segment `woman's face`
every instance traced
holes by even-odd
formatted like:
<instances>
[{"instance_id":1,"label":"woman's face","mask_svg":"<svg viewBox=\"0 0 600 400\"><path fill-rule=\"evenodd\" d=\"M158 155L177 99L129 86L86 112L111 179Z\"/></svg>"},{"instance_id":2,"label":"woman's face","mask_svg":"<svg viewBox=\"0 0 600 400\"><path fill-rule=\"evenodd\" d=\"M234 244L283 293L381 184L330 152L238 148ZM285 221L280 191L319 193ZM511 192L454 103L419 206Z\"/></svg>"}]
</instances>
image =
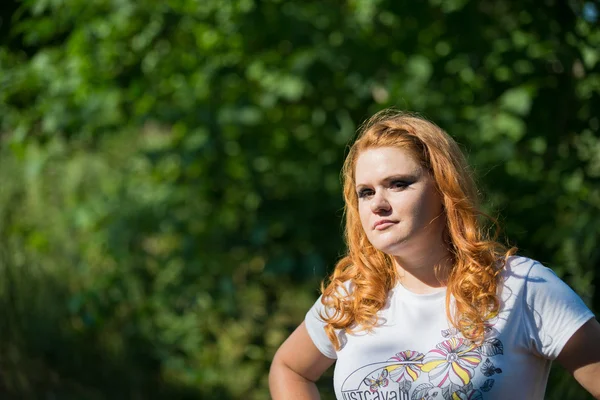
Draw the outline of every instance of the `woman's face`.
<instances>
[{"instance_id":1,"label":"woman's face","mask_svg":"<svg viewBox=\"0 0 600 400\"><path fill-rule=\"evenodd\" d=\"M442 240L442 234L445 224L445 217L442 213L442 204L433 179L406 150L393 147L384 147L364 150L359 154L355 168L356 191L358 195L358 208L362 226L369 240L375 248L394 256L402 256L407 250L426 250L438 245Z\"/></svg>"}]
</instances>

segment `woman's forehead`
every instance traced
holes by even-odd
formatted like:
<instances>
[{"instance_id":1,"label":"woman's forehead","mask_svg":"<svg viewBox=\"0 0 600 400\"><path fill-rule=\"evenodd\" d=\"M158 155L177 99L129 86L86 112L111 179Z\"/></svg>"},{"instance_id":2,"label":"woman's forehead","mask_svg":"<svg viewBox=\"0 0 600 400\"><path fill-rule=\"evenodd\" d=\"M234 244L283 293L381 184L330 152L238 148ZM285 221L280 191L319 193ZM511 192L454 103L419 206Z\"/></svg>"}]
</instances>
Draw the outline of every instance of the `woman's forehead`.
<instances>
[{"instance_id":1,"label":"woman's forehead","mask_svg":"<svg viewBox=\"0 0 600 400\"><path fill-rule=\"evenodd\" d=\"M355 167L355 178L357 183L363 180L367 180L375 178L384 178L390 175L420 175L422 172L422 168L419 163L408 150L394 147L382 147L378 148L371 148L361 151L358 155Z\"/></svg>"}]
</instances>

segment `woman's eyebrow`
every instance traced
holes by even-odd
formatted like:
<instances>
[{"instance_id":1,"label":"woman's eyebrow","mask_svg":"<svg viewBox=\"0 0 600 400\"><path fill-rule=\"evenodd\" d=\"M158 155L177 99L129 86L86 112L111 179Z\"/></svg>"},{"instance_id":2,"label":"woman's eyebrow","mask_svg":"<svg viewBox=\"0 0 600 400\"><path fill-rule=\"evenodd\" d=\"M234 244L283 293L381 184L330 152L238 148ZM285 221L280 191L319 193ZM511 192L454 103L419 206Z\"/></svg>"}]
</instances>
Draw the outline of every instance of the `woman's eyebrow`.
<instances>
[{"instance_id":1,"label":"woman's eyebrow","mask_svg":"<svg viewBox=\"0 0 600 400\"><path fill-rule=\"evenodd\" d=\"M412 174L408 173L410 174L396 174L385 177L382 181L383 183L388 184L391 182L396 181L414 182L418 180L420 175L416 174ZM366 184L358 183L360 184L356 184L356 190L360 190L364 187L368 187L370 185Z\"/></svg>"},{"instance_id":2,"label":"woman's eyebrow","mask_svg":"<svg viewBox=\"0 0 600 400\"><path fill-rule=\"evenodd\" d=\"M418 180L419 176L416 174L395 174L390 176L383 179L383 182L389 183L390 182L398 180L402 181L411 182Z\"/></svg>"}]
</instances>

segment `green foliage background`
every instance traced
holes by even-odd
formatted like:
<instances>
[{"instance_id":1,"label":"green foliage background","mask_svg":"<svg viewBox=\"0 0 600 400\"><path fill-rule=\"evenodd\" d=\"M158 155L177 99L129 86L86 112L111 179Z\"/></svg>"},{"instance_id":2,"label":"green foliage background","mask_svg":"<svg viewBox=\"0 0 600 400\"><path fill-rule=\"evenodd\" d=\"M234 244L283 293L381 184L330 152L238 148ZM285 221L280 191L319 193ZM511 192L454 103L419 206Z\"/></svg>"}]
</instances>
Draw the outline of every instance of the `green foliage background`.
<instances>
[{"instance_id":1,"label":"green foliage background","mask_svg":"<svg viewBox=\"0 0 600 400\"><path fill-rule=\"evenodd\" d=\"M344 0L296 1L268 0L8 0L0 6L0 392L4 398L113 399L268 399L267 371L274 352L318 296L318 285L343 251L341 236L342 205L339 172L347 145L360 122L387 105L416 111L436 121L462 144L477 172L487 210L499 216L508 238L526 254L553 268L597 311L600 307L600 60L599 2L592 1ZM586 398L572 378L555 369L547 393L549 399ZM323 399L333 399L330 378L320 381Z\"/></svg>"}]
</instances>

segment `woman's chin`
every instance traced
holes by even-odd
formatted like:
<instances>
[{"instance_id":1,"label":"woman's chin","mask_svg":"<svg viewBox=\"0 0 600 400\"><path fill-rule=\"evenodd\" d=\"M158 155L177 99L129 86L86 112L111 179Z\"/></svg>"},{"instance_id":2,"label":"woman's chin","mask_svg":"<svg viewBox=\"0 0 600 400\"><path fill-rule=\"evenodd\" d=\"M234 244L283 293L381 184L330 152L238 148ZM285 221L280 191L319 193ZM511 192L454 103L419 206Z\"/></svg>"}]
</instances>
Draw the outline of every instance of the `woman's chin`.
<instances>
[{"instance_id":1,"label":"woman's chin","mask_svg":"<svg viewBox=\"0 0 600 400\"><path fill-rule=\"evenodd\" d=\"M386 242L381 241L378 243L372 243L375 248L384 253L391 256L396 256L401 255L406 248L406 242L402 240L397 240L393 241L384 241Z\"/></svg>"}]
</instances>

